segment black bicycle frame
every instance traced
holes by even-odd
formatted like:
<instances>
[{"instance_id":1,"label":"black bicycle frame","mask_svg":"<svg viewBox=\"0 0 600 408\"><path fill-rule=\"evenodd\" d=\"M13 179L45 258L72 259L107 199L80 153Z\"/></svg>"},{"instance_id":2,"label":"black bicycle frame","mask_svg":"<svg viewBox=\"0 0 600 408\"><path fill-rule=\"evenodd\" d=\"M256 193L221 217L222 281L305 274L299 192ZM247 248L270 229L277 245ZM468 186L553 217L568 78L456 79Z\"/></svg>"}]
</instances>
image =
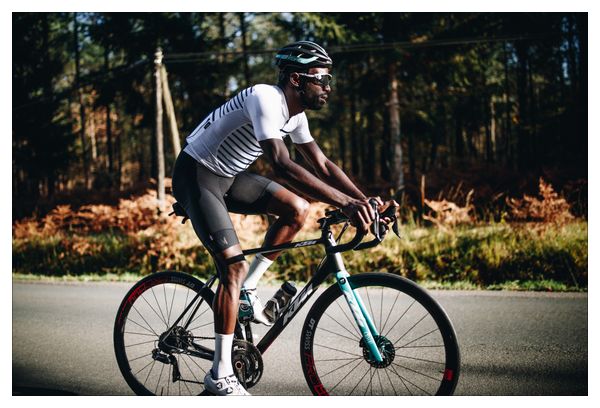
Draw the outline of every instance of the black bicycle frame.
<instances>
[{"instance_id":1,"label":"black bicycle frame","mask_svg":"<svg viewBox=\"0 0 600 408\"><path fill-rule=\"evenodd\" d=\"M314 294L319 286L326 280L329 275L345 269L340 253L335 253L326 255L317 268L316 272L300 292L284 310L282 314L277 319L274 324L256 345L258 350L263 354L302 308ZM326 246L335 244L328 240L324 242Z\"/></svg>"},{"instance_id":2,"label":"black bicycle frame","mask_svg":"<svg viewBox=\"0 0 600 408\"><path fill-rule=\"evenodd\" d=\"M290 322L314 294L316 290L327 278L330 274L345 271L344 265L340 253L352 249L365 249L379 244L384 238L377 233L371 242L360 243L365 234L357 233L351 241L343 244L336 244L329 226L348 220L342 217L330 214L330 218L319 219L322 233L321 238L281 244L266 248L256 248L243 250L243 255L261 254L320 244L324 246L326 254L312 277L302 290L284 310L282 314L277 318L273 325L263 337L256 346L260 353L264 353ZM217 278L216 274L207 281L168 331L173 330L200 297L203 290L210 289ZM203 299L201 299L182 327L186 330L202 303ZM214 353L208 352L203 347L198 357L211 358ZM246 338L253 342L250 325L249 322L246 326ZM242 336L242 325L237 323L235 331L238 336ZM378 231L379 214L377 213L376 221L377 225L376 231ZM345 230L345 226L340 235L339 239Z\"/></svg>"}]
</instances>

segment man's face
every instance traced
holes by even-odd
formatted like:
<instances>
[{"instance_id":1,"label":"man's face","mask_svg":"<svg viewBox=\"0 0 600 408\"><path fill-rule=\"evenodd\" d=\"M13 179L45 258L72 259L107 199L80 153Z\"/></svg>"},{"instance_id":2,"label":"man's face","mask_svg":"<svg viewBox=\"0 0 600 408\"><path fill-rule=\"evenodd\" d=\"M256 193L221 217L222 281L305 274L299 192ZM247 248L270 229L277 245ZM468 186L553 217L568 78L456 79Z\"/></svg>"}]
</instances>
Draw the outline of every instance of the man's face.
<instances>
[{"instance_id":1,"label":"man's face","mask_svg":"<svg viewBox=\"0 0 600 408\"><path fill-rule=\"evenodd\" d=\"M305 82L304 91L301 95L303 104L307 109L316 110L320 110L327 102L328 96L331 91L331 86L329 85L324 86L318 82L316 78L304 77L303 79ZM310 68L307 74L329 74L329 68Z\"/></svg>"}]
</instances>

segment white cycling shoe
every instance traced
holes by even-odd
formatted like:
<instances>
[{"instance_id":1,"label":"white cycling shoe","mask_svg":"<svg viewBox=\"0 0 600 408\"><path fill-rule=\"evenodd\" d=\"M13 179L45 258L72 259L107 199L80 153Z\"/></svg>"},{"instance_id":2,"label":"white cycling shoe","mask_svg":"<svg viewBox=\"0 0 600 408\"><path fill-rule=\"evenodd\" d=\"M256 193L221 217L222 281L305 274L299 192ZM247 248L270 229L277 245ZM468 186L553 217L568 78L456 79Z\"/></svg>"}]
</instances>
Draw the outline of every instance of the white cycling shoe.
<instances>
[{"instance_id":1,"label":"white cycling shoe","mask_svg":"<svg viewBox=\"0 0 600 408\"><path fill-rule=\"evenodd\" d=\"M205 376L204 380L205 390L217 396L250 396L251 394L247 392L243 386L239 382L236 376L232 375L214 380L212 377L212 370L209 370Z\"/></svg>"},{"instance_id":2,"label":"white cycling shoe","mask_svg":"<svg viewBox=\"0 0 600 408\"><path fill-rule=\"evenodd\" d=\"M264 312L264 308L260 299L257 295L257 291L255 287L254 289L242 289L246 291L246 292L250 301L251 305L253 309L253 320L254 322L263 324L268 326L272 326L273 324Z\"/></svg>"}]
</instances>

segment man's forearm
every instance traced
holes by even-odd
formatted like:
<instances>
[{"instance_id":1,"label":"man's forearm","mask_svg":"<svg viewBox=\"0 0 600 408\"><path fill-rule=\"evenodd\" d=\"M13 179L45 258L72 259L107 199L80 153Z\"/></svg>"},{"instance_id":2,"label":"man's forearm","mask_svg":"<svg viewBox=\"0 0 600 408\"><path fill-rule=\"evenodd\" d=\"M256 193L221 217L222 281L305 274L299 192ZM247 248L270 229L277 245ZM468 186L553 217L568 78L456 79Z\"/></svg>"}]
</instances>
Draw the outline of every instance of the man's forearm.
<instances>
[{"instance_id":1,"label":"man's forearm","mask_svg":"<svg viewBox=\"0 0 600 408\"><path fill-rule=\"evenodd\" d=\"M346 191L341 191L336 185L332 186L327 184L323 181L301 166L292 161L288 161L285 165L279 166L276 170L277 173L297 189L308 195L312 198L335 206L339 208L345 207L354 198L360 198L352 194L350 194Z\"/></svg>"},{"instance_id":2,"label":"man's forearm","mask_svg":"<svg viewBox=\"0 0 600 408\"><path fill-rule=\"evenodd\" d=\"M340 168L336 164L331 161L327 161L323 170L319 172L319 177L328 184L355 199L363 199L367 196L361 191L358 188Z\"/></svg>"}]
</instances>

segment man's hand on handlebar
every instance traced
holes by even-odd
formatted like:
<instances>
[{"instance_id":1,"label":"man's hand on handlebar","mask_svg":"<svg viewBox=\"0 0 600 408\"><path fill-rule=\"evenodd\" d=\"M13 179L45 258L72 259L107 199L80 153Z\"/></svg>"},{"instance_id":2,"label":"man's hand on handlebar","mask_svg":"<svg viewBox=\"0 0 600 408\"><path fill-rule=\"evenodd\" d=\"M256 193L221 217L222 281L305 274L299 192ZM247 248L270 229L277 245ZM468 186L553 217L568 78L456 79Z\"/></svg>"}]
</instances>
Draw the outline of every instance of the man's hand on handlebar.
<instances>
[{"instance_id":1,"label":"man's hand on handlebar","mask_svg":"<svg viewBox=\"0 0 600 408\"><path fill-rule=\"evenodd\" d=\"M369 197L369 198L357 200L357 199L354 200L348 205L340 210L349 218L351 222L358 230L364 234L368 232L370 226L375 219L376 214L371 202L376 203L378 213L385 213L383 217L380 218L380 222L386 226L394 220L393 215L394 217L399 206L393 199L385 203L378 197Z\"/></svg>"},{"instance_id":2,"label":"man's hand on handlebar","mask_svg":"<svg viewBox=\"0 0 600 408\"><path fill-rule=\"evenodd\" d=\"M368 232L368 228L375 218L375 213L370 203L368 198L363 199L354 199L347 205L340 210L350 219L351 224L355 226L360 233L367 234Z\"/></svg>"}]
</instances>

